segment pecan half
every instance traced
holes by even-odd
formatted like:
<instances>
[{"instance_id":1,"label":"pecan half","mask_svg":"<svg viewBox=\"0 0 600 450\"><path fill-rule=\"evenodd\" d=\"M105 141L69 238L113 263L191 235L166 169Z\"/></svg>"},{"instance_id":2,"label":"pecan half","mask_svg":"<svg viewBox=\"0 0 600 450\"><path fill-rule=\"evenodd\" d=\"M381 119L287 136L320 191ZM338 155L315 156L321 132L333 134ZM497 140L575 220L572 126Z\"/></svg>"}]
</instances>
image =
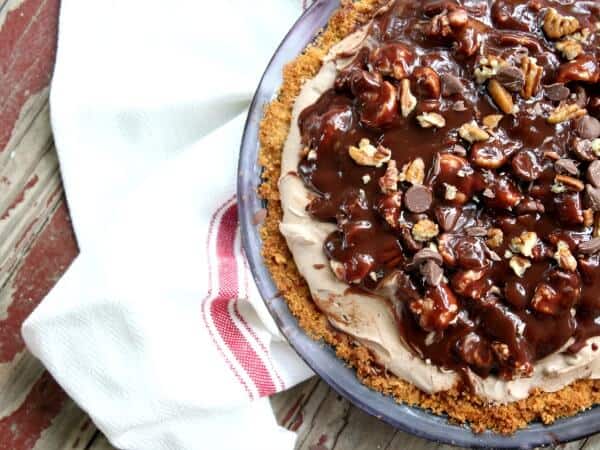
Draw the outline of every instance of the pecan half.
<instances>
[{"instance_id":1,"label":"pecan half","mask_svg":"<svg viewBox=\"0 0 600 450\"><path fill-rule=\"evenodd\" d=\"M528 99L535 95L538 91L543 73L543 68L537 64L536 58L526 57L522 57L521 68L524 74L525 78L524 86L521 95L523 98Z\"/></svg>"},{"instance_id":2,"label":"pecan half","mask_svg":"<svg viewBox=\"0 0 600 450\"><path fill-rule=\"evenodd\" d=\"M488 84L487 88L490 95L498 107L502 111L506 114L514 113L514 105L512 97L510 93L495 79L491 79Z\"/></svg>"},{"instance_id":3,"label":"pecan half","mask_svg":"<svg viewBox=\"0 0 600 450\"><path fill-rule=\"evenodd\" d=\"M543 30L548 37L552 39L557 39L575 32L580 28L579 22L575 17L569 16L564 16L559 13L553 8L549 8L544 17Z\"/></svg>"}]
</instances>

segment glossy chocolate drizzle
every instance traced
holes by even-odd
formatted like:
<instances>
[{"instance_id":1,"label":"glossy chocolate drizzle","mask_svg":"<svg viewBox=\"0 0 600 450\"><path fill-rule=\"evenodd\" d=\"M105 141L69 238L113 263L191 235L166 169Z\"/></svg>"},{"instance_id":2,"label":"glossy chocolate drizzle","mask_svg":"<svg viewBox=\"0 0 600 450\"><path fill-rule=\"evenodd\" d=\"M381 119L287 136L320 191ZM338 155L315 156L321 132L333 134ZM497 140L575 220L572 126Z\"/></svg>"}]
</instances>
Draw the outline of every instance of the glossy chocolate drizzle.
<instances>
[{"instance_id":1,"label":"glossy chocolate drizzle","mask_svg":"<svg viewBox=\"0 0 600 450\"><path fill-rule=\"evenodd\" d=\"M371 293L387 292L397 312L400 334L414 352L436 365L466 373L467 368L484 377L493 373L506 379L530 375L534 361L564 348L571 337L575 339L568 351L580 350L588 337L600 335L600 254L578 251L580 243L592 240L595 228L588 218L600 208L587 194L586 174L589 163L597 157L590 146L595 133L578 118L550 124L547 117L560 105L575 105L587 111L587 118L600 117L598 77L600 1L557 2L544 0L452 1L399 0L373 18L363 47L338 74L334 86L300 114L299 123L305 152L297 172L316 196L307 209L316 220L337 223L337 230L326 239L324 252L343 269L337 274L355 289ZM361 165L349 156L349 149L365 138L374 145L389 148L398 169L421 157L427 173L423 183L433 196L424 213L410 212L405 201L411 182L399 181L397 192L383 192L378 181L386 172L387 164L378 167ZM580 52L569 61L555 46L560 39L550 39L542 26L550 7L561 17L576 18ZM442 255L443 278L432 286L425 281L423 267L413 256L433 243ZM486 127L489 139L472 143L460 136L458 129L471 120L480 125L491 114L502 115L497 127ZM527 232L537 233L535 246L518 257L530 264L521 277L509 263L518 252L510 242ZM523 58L531 58L544 71L530 98L523 94L525 73ZM514 108L506 114L490 94L490 80L497 80L512 97ZM414 238L414 224L427 218L438 226L438 235L424 242ZM418 105L404 118L400 98L403 79L408 79ZM576 270L567 270L555 255L561 240L577 260ZM476 69L496 57L505 69L477 81ZM445 125L423 128L415 117L432 111L444 117ZM583 184L565 185L555 179L565 174ZM491 242L491 229L502 230L502 244ZM555 161L570 159L565 169Z\"/></svg>"}]
</instances>

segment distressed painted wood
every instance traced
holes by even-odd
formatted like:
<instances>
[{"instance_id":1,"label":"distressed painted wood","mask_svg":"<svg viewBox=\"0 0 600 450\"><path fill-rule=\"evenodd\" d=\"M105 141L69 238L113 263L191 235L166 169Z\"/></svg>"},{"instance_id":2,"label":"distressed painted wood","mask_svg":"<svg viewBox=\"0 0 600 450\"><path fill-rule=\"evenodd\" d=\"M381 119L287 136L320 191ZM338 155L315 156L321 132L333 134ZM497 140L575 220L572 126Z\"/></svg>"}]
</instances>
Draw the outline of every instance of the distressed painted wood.
<instances>
[{"instance_id":1,"label":"distressed painted wood","mask_svg":"<svg viewBox=\"0 0 600 450\"><path fill-rule=\"evenodd\" d=\"M296 450L372 450L456 450L460 448L446 445L435 444L399 431L353 406L339 396L321 380L315 377L287 391L272 397L271 403L279 424L297 433ZM600 434L596 436L556 447L563 450L600 450Z\"/></svg>"},{"instance_id":2,"label":"distressed painted wood","mask_svg":"<svg viewBox=\"0 0 600 450\"><path fill-rule=\"evenodd\" d=\"M0 450L86 448L98 433L87 416L67 396L36 359L27 352L20 334L20 325L65 271L78 253L64 198L49 123L48 89L55 53L59 0L0 0Z\"/></svg>"}]
</instances>

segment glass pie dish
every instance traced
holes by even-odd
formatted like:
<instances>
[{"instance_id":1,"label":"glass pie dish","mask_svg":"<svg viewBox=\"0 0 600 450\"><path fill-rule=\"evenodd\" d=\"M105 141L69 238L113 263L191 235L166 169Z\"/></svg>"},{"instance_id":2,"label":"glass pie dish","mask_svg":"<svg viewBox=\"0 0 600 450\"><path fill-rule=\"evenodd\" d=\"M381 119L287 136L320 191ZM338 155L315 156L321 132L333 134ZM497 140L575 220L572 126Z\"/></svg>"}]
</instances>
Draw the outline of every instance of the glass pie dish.
<instances>
[{"instance_id":1,"label":"glass pie dish","mask_svg":"<svg viewBox=\"0 0 600 450\"><path fill-rule=\"evenodd\" d=\"M406 406L363 385L356 377L354 371L335 355L333 349L307 336L289 310L285 301L279 294L269 272L262 259L259 227L255 222L256 213L264 207L263 200L257 195L257 187L260 183L261 168L257 162L259 148L258 133L264 105L273 99L282 81L281 75L284 65L296 57L314 38L326 23L330 15L338 6L337 1L316 1L301 17L286 37L270 62L260 83L249 112L240 153L238 194L240 222L244 247L258 288L268 308L285 337L309 366L338 392L360 408L402 430L427 439L463 446L505 448L530 448L541 445L550 445L580 438L600 430L597 424L598 408L547 425L533 423L509 436L487 432L475 434L467 427L449 423L445 417L436 415L417 407Z\"/></svg>"}]
</instances>

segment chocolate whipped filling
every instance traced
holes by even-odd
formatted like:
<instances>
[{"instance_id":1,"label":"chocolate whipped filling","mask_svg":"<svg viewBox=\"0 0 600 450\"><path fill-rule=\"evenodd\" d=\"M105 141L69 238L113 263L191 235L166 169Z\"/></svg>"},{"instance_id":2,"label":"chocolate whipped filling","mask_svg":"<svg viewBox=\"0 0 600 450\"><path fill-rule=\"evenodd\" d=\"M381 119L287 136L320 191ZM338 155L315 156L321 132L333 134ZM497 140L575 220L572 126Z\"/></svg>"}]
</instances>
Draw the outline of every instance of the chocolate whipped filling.
<instances>
[{"instance_id":1,"label":"chocolate whipped filling","mask_svg":"<svg viewBox=\"0 0 600 450\"><path fill-rule=\"evenodd\" d=\"M314 196L306 208L311 218L331 225L332 232L325 238L323 249L336 276L353 292L384 295L391 299L400 336L416 355L434 365L462 373L473 372L484 378L491 374L506 380L531 376L535 362L556 352L578 352L589 337L600 335L600 133L599 2L576 1L569 5L546 0L514 1L397 1L373 19L360 49L335 76L333 86L299 114L298 123L303 149L296 172Z\"/></svg>"}]
</instances>

